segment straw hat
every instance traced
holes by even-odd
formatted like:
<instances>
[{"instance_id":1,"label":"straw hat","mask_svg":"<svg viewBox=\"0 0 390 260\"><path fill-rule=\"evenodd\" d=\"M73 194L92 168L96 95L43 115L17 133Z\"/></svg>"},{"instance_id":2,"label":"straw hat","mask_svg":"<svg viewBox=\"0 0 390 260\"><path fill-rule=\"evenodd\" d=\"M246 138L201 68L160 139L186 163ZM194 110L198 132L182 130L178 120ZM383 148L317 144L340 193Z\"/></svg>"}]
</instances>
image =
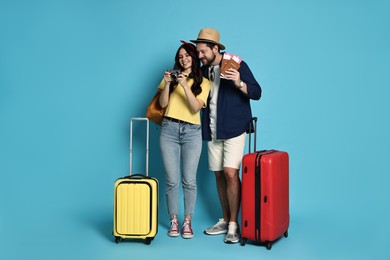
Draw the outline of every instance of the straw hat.
<instances>
[{"instance_id":1,"label":"straw hat","mask_svg":"<svg viewBox=\"0 0 390 260\"><path fill-rule=\"evenodd\" d=\"M191 42L196 43L210 43L217 44L220 48L220 50L224 50L225 48L225 46L219 42L220 40L220 35L218 31L212 28L204 28L199 32L198 37L196 40L190 40Z\"/></svg>"}]
</instances>

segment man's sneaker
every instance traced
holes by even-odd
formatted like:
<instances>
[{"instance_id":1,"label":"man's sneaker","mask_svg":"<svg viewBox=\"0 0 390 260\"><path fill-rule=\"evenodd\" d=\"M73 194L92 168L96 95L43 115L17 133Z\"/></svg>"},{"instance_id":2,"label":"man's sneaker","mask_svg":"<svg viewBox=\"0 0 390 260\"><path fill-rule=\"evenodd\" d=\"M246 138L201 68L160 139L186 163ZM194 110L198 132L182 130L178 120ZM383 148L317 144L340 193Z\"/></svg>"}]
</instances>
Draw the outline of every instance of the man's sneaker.
<instances>
[{"instance_id":1,"label":"man's sneaker","mask_svg":"<svg viewBox=\"0 0 390 260\"><path fill-rule=\"evenodd\" d=\"M187 220L185 220L182 227L182 237L188 239L193 237L193 232L191 226L191 221Z\"/></svg>"},{"instance_id":2,"label":"man's sneaker","mask_svg":"<svg viewBox=\"0 0 390 260\"><path fill-rule=\"evenodd\" d=\"M226 234L228 230L228 225L222 217L215 225L211 227L204 230L204 233L210 235Z\"/></svg>"},{"instance_id":3,"label":"man's sneaker","mask_svg":"<svg viewBox=\"0 0 390 260\"><path fill-rule=\"evenodd\" d=\"M169 227L168 235L172 237L176 237L179 236L179 227L178 220L175 218L170 221L170 229Z\"/></svg>"},{"instance_id":4,"label":"man's sneaker","mask_svg":"<svg viewBox=\"0 0 390 260\"><path fill-rule=\"evenodd\" d=\"M225 237L225 243L235 243L239 242L240 239L239 230L238 224L235 222L229 222L228 228L228 232L226 236Z\"/></svg>"}]
</instances>

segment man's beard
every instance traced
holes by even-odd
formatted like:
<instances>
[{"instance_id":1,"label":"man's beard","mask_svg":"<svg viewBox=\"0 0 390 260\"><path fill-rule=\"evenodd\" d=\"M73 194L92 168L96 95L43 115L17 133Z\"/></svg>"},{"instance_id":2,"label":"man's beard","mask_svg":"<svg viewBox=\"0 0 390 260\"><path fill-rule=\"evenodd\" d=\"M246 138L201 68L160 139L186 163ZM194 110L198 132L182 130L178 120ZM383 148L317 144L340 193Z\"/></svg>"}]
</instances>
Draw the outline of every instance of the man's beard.
<instances>
[{"instance_id":1,"label":"man's beard","mask_svg":"<svg viewBox=\"0 0 390 260\"><path fill-rule=\"evenodd\" d=\"M205 66L209 66L215 61L216 57L216 56L213 52L213 56L212 59L210 59L204 58L206 59L206 63L205 61L204 63L202 59L202 64Z\"/></svg>"}]
</instances>

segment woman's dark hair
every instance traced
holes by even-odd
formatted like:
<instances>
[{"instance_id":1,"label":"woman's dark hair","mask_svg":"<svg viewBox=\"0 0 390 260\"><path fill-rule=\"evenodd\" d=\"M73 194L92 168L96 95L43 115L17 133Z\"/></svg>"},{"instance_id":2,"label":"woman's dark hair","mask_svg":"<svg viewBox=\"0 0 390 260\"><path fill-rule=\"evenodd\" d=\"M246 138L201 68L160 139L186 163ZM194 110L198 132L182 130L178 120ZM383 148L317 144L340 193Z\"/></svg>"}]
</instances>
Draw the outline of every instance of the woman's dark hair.
<instances>
[{"instance_id":1,"label":"woman's dark hair","mask_svg":"<svg viewBox=\"0 0 390 260\"><path fill-rule=\"evenodd\" d=\"M193 44L189 43L183 43L176 52L175 59L174 69L178 69L178 70L182 71L183 69L179 62L179 55L180 49L183 49L191 56L192 60L192 71L190 75L188 75L189 78L193 78L194 82L191 88L192 93L196 96L200 94L202 91L201 84L203 80L203 75L200 69L200 61L197 55L196 47ZM171 93L174 89L174 88L177 83L176 81L172 81L170 84L170 91Z\"/></svg>"}]
</instances>

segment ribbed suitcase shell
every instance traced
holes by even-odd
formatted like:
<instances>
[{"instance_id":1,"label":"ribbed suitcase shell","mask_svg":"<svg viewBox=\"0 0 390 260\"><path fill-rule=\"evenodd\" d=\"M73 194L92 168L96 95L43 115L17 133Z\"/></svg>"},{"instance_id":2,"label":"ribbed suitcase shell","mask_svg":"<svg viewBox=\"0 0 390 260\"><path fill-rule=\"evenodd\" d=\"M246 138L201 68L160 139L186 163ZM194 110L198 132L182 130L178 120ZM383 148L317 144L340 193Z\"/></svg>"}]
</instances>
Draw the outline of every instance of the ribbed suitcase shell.
<instances>
[{"instance_id":1,"label":"ribbed suitcase shell","mask_svg":"<svg viewBox=\"0 0 390 260\"><path fill-rule=\"evenodd\" d=\"M139 175L131 175L131 176L118 179L114 185L114 237L127 238L151 239L157 234L158 224L158 182L155 178Z\"/></svg>"},{"instance_id":2,"label":"ribbed suitcase shell","mask_svg":"<svg viewBox=\"0 0 390 260\"><path fill-rule=\"evenodd\" d=\"M268 151L249 153L243 157L242 166L242 216L241 220L242 238L242 245L245 245L247 239L267 244L267 249L271 249L273 242L284 234L287 238L290 219L289 210L289 157L287 152L272 150Z\"/></svg>"}]
</instances>

